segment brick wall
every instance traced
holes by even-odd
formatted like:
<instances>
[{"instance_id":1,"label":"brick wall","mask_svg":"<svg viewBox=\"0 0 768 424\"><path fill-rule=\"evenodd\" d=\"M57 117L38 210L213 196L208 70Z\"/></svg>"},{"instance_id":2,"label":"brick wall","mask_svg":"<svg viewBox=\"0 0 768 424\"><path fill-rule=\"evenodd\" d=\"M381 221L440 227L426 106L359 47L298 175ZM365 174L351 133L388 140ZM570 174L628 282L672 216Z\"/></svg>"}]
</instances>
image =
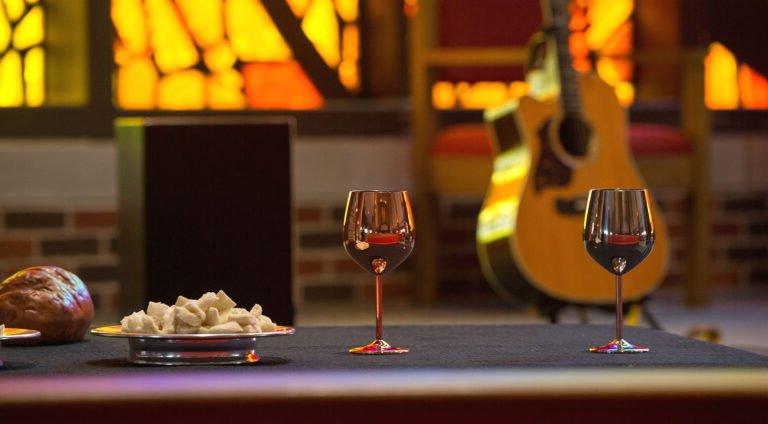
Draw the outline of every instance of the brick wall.
<instances>
[{"instance_id":1,"label":"brick wall","mask_svg":"<svg viewBox=\"0 0 768 424\"><path fill-rule=\"evenodd\" d=\"M16 207L12 209L0 209L0 276L4 278L21 268L42 264L58 265L77 273L87 284L103 317L115 312L115 302L119 286L116 281L117 249L116 214L110 207L65 208ZM365 272L347 257L341 246L341 226L344 212L343 205L324 202L303 202L295 209L297 249L297 272L294 284L298 304L324 300L348 302L365 302L373 296L372 276ZM768 284L768 192L752 193L715 193L713 203L714 226L712 281L714 285L741 288ZM474 234L475 221L480 205L480 199L448 199L442 199L436 218L440 227L440 292L442 296L485 296L491 293L480 271L475 253ZM669 191L656 194L669 224L673 254L672 266L665 285L680 285L684 278L685 242L688 202L683 193ZM409 299L415 291L412 268L414 258L410 258L387 278L387 299Z\"/></svg>"},{"instance_id":2,"label":"brick wall","mask_svg":"<svg viewBox=\"0 0 768 424\"><path fill-rule=\"evenodd\" d=\"M4 279L18 270L34 265L56 265L72 271L81 277L86 283L97 307L98 314L108 315L115 312L117 295L119 288L116 271L118 261L116 215L113 207L68 208L39 207L16 208L0 208L0 277Z\"/></svg>"}]
</instances>

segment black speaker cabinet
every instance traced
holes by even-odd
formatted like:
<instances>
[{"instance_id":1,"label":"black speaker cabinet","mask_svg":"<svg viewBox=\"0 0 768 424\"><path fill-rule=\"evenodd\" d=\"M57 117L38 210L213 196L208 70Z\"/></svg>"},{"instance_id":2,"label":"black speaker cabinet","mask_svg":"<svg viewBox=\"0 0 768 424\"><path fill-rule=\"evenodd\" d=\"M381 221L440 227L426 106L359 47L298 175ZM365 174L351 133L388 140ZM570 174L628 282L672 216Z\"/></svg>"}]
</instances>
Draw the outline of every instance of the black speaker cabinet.
<instances>
[{"instance_id":1,"label":"black speaker cabinet","mask_svg":"<svg viewBox=\"0 0 768 424\"><path fill-rule=\"evenodd\" d=\"M120 280L121 284L120 309L123 314L145 308L149 300L173 303L178 295L195 298L208 291L224 290L242 307L249 308L258 302L275 322L290 325L293 321L292 289L291 148L295 124L289 119L193 117L176 118L160 117L155 118L120 118L116 124L119 172Z\"/></svg>"}]
</instances>

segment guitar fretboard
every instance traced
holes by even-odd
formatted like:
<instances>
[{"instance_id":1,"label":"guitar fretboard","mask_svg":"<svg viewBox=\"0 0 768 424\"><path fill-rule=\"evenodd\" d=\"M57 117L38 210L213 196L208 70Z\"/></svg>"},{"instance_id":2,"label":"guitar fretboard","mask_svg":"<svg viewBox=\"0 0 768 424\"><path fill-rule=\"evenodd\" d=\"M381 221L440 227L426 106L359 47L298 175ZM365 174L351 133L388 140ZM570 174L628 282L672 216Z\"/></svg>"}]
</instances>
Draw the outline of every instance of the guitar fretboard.
<instances>
[{"instance_id":1,"label":"guitar fretboard","mask_svg":"<svg viewBox=\"0 0 768 424\"><path fill-rule=\"evenodd\" d=\"M582 113L582 106L581 95L578 83L577 74L572 65L572 58L570 53L569 44L570 33L569 26L569 11L568 13L569 0L551 0L552 16L552 27L556 43L558 69L561 91L561 98L563 109L566 114L580 116Z\"/></svg>"}]
</instances>

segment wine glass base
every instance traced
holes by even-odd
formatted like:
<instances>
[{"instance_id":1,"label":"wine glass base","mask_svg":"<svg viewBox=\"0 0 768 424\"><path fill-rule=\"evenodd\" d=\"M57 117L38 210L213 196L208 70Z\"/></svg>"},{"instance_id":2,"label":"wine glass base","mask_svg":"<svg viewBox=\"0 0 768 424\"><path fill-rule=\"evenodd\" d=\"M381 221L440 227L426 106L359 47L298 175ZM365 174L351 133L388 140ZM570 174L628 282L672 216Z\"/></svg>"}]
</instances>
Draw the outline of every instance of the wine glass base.
<instances>
[{"instance_id":1,"label":"wine glass base","mask_svg":"<svg viewBox=\"0 0 768 424\"><path fill-rule=\"evenodd\" d=\"M646 353L651 351L649 347L638 345L634 345L623 339L614 339L604 345L596 347L590 347L589 351L595 353L621 354L622 353Z\"/></svg>"},{"instance_id":2,"label":"wine glass base","mask_svg":"<svg viewBox=\"0 0 768 424\"><path fill-rule=\"evenodd\" d=\"M397 347L390 346L385 340L375 340L366 345L349 349L349 353L358 354L376 355L397 354L409 353L409 348Z\"/></svg>"}]
</instances>

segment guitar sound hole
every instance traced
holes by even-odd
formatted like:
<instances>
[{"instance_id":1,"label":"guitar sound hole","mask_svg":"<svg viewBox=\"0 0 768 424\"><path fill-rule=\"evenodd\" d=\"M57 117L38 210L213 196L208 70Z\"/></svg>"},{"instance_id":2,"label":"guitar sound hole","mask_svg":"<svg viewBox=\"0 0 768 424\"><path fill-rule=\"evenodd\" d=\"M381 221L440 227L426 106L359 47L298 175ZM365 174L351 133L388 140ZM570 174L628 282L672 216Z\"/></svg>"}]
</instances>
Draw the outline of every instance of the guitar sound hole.
<instances>
[{"instance_id":1,"label":"guitar sound hole","mask_svg":"<svg viewBox=\"0 0 768 424\"><path fill-rule=\"evenodd\" d=\"M592 130L589 125L582 118L575 116L565 116L561 122L558 131L558 136L563 149L570 155L578 157L582 157L586 155L588 151L590 135Z\"/></svg>"}]
</instances>

